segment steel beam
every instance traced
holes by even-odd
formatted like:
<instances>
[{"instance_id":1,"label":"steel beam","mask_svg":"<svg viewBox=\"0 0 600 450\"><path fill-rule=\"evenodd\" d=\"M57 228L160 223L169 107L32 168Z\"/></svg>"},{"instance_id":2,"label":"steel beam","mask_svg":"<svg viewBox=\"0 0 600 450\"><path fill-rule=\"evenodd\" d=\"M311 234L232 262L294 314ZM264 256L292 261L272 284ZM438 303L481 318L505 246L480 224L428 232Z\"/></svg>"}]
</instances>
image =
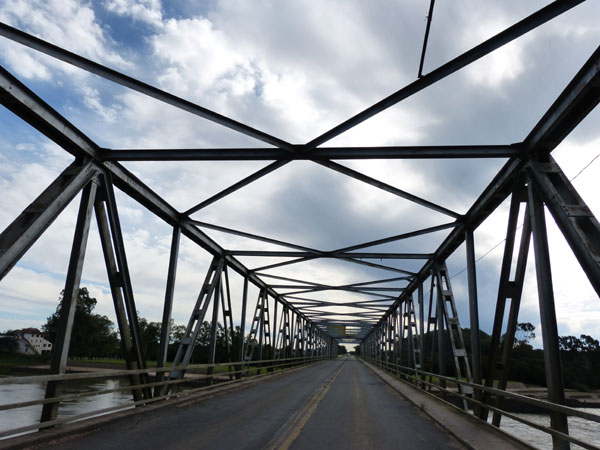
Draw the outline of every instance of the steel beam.
<instances>
[{"instance_id":1,"label":"steel beam","mask_svg":"<svg viewBox=\"0 0 600 450\"><path fill-rule=\"evenodd\" d=\"M302 251L312 252L315 253L319 253L318 250L282 241L237 230L220 226L199 221L195 220L190 221L199 227L211 229L217 231L251 239L269 243L285 247L292 248Z\"/></svg>"},{"instance_id":2,"label":"steel beam","mask_svg":"<svg viewBox=\"0 0 600 450\"><path fill-rule=\"evenodd\" d=\"M600 103L600 46L599 46L532 130L523 143L524 151L531 153L536 152L543 154L548 154L562 142L566 136Z\"/></svg>"},{"instance_id":3,"label":"steel beam","mask_svg":"<svg viewBox=\"0 0 600 450\"><path fill-rule=\"evenodd\" d=\"M284 161L309 160L315 161L332 160L402 159L428 159L487 158L508 158L521 155L521 149L519 143L510 145L478 145L456 146L386 146L364 147L320 147L307 152L299 152L293 153L276 148L246 148L178 149L102 149L103 158L107 161L263 161ZM299 151L304 147L295 146Z\"/></svg>"},{"instance_id":4,"label":"steel beam","mask_svg":"<svg viewBox=\"0 0 600 450\"><path fill-rule=\"evenodd\" d=\"M95 160L89 164L89 168L95 174L106 170L110 172L114 185L139 203L149 211L172 226L179 225L183 234L195 243L213 255L223 256L226 251L191 223L189 218L181 214L119 163L103 160L98 146L61 115L0 66L0 102L14 113L26 121L43 134L57 143L67 151L77 157L82 158L90 157ZM249 277L249 281L261 289L269 287L235 258L226 255L227 265L241 275ZM276 291L270 290L268 294L278 299ZM281 303L286 301L280 298ZM83 188L84 182L79 189Z\"/></svg>"},{"instance_id":5,"label":"steel beam","mask_svg":"<svg viewBox=\"0 0 600 450\"><path fill-rule=\"evenodd\" d=\"M549 253L543 203L530 182L528 186L528 192L530 211L530 217L533 234L535 260L541 324L548 400L553 403L564 405L565 401L562 369L560 357L557 324ZM550 412L551 428L568 435L568 426L567 417L564 413ZM553 449L569 449L570 445L568 441L563 440L553 434Z\"/></svg>"},{"instance_id":6,"label":"steel beam","mask_svg":"<svg viewBox=\"0 0 600 450\"><path fill-rule=\"evenodd\" d=\"M98 172L90 162L83 164L77 161L69 166L0 234L0 279L4 278L18 261L52 223L77 194L83 189Z\"/></svg>"},{"instance_id":7,"label":"steel beam","mask_svg":"<svg viewBox=\"0 0 600 450\"><path fill-rule=\"evenodd\" d=\"M363 265L379 269L393 272L405 274L412 277L416 277L417 273L406 270L388 266L367 261L361 259L349 258L345 258L340 260L342 260L347 262L356 264Z\"/></svg>"},{"instance_id":8,"label":"steel beam","mask_svg":"<svg viewBox=\"0 0 600 450\"><path fill-rule=\"evenodd\" d=\"M539 157L551 151L560 143L559 139L564 138L564 132L545 133L538 130L573 130L585 116L584 112L590 113L590 105L596 106L600 101L600 89L598 89L598 68L600 64L600 52L596 50L550 108L526 139L524 146L529 152L538 151ZM436 259L445 260L463 243L465 238L464 231L465 227L475 230L512 192L512 185L514 178L520 174L526 163L520 158L511 158L501 169L464 216L462 224L456 227L438 248L435 253ZM397 304L417 289L417 281L426 279L432 267L432 262L428 261L419 272L415 280L399 298ZM391 313L396 306L394 304L386 314ZM569 115L568 111L577 112ZM555 1L550 7L559 3Z\"/></svg>"},{"instance_id":9,"label":"steel beam","mask_svg":"<svg viewBox=\"0 0 600 450\"><path fill-rule=\"evenodd\" d=\"M157 356L157 368L165 367L166 363L170 336L170 325L176 276L181 232L180 226L176 225L173 228L166 287L161 327L160 345L159 352ZM157 372L157 381L162 381L165 377L165 372ZM159 385L155 389L155 396L159 396L162 389Z\"/></svg>"},{"instance_id":10,"label":"steel beam","mask_svg":"<svg viewBox=\"0 0 600 450\"><path fill-rule=\"evenodd\" d=\"M418 72L418 78L422 78L423 69L425 58L430 29L433 15L435 0L431 0L427 17L427 21L424 38L422 50L420 60Z\"/></svg>"},{"instance_id":11,"label":"steel beam","mask_svg":"<svg viewBox=\"0 0 600 450\"><path fill-rule=\"evenodd\" d=\"M403 100L463 68L508 43L534 29L566 11L583 2L585 0L557 0L503 31L422 77L330 130L309 142L307 147L317 147Z\"/></svg>"},{"instance_id":12,"label":"steel beam","mask_svg":"<svg viewBox=\"0 0 600 450\"><path fill-rule=\"evenodd\" d=\"M457 219L461 217L458 213L431 202L405 191L392 186L354 170L332 161L315 161L319 164L328 168L387 192L405 199L417 204L454 218Z\"/></svg>"},{"instance_id":13,"label":"steel beam","mask_svg":"<svg viewBox=\"0 0 600 450\"><path fill-rule=\"evenodd\" d=\"M532 159L527 166L526 170L532 181L536 191L547 206L596 292L600 297L600 224L594 215L552 157L548 155L548 162L543 163Z\"/></svg>"},{"instance_id":14,"label":"steel beam","mask_svg":"<svg viewBox=\"0 0 600 450\"><path fill-rule=\"evenodd\" d=\"M314 257L310 257L294 258L296 259L281 262L267 265L258 267L253 269L252 272L259 272L289 265L297 264L303 262L309 261L317 258L316 256Z\"/></svg>"},{"instance_id":15,"label":"steel beam","mask_svg":"<svg viewBox=\"0 0 600 450\"><path fill-rule=\"evenodd\" d=\"M79 288L89 233L89 229L97 190L97 182L90 182L83 190L74 236L63 296L56 336L54 341L50 369L50 374L64 374L66 370L74 319L78 301ZM52 421L57 418L59 406L58 402L46 403L43 406L40 422ZM46 386L45 399L60 397L62 389L61 381L49 381Z\"/></svg>"},{"instance_id":16,"label":"steel beam","mask_svg":"<svg viewBox=\"0 0 600 450\"><path fill-rule=\"evenodd\" d=\"M67 121L56 111L11 74L7 70L0 66L0 101L4 106L71 154L77 157L87 156L98 159L100 152L99 147L73 125Z\"/></svg>"},{"instance_id":17,"label":"steel beam","mask_svg":"<svg viewBox=\"0 0 600 450\"><path fill-rule=\"evenodd\" d=\"M122 231L113 187L111 177L109 173L103 174L103 190L105 197L106 210L111 232L113 246L119 271L118 274L130 328L134 354L137 359L137 364L140 369L146 369L146 358L143 341L140 329L128 265ZM152 398L151 390L147 388L142 390L143 394L145 398ZM147 380L148 374L141 374L140 378Z\"/></svg>"},{"instance_id":18,"label":"steel beam","mask_svg":"<svg viewBox=\"0 0 600 450\"><path fill-rule=\"evenodd\" d=\"M294 258L307 256L311 257L334 258L345 259L354 258L377 259L429 259L434 255L427 253L382 253L374 252L368 253L364 252L346 252L342 253L326 252L321 252L316 254L312 252L288 251L265 251L243 250L228 250L227 255L240 256L269 257L290 257Z\"/></svg>"},{"instance_id":19,"label":"steel beam","mask_svg":"<svg viewBox=\"0 0 600 450\"><path fill-rule=\"evenodd\" d=\"M123 293L121 287L123 284L112 243L110 226L108 221L105 202L101 199L96 198L95 211L101 244L103 253L117 321L126 362L127 369L134 370L145 368L145 360L144 366L140 367L138 363L139 359L136 354L136 347L134 346L130 328L124 303ZM144 395L139 389L134 389L132 393L135 402L143 399ZM140 385L140 377L136 375L131 375L130 382L134 385Z\"/></svg>"},{"instance_id":20,"label":"steel beam","mask_svg":"<svg viewBox=\"0 0 600 450\"><path fill-rule=\"evenodd\" d=\"M474 384L482 384L482 370L479 319L478 305L476 267L475 250L474 238L472 230L466 230L466 254L468 282L468 291L470 322L471 346L471 364ZM477 401L481 401L482 395L481 390L474 390L474 396ZM479 415L477 410L479 406L474 407L474 414Z\"/></svg>"},{"instance_id":21,"label":"steel beam","mask_svg":"<svg viewBox=\"0 0 600 450\"><path fill-rule=\"evenodd\" d=\"M61 48L3 23L0 23L0 35L26 46L60 60L91 73L175 107L201 117L246 135L280 148L292 150L292 145L282 140L212 111L138 80Z\"/></svg>"},{"instance_id":22,"label":"steel beam","mask_svg":"<svg viewBox=\"0 0 600 450\"><path fill-rule=\"evenodd\" d=\"M454 228L458 225L458 221L426 228L389 237L347 247L335 250L334 252L348 252L374 246L406 239L440 231L450 228Z\"/></svg>"},{"instance_id":23,"label":"steel beam","mask_svg":"<svg viewBox=\"0 0 600 450\"><path fill-rule=\"evenodd\" d=\"M184 215L188 216L210 205L223 198L244 187L261 178L271 172L285 165L286 161L276 161L257 171L207 199L187 210Z\"/></svg>"}]
</instances>

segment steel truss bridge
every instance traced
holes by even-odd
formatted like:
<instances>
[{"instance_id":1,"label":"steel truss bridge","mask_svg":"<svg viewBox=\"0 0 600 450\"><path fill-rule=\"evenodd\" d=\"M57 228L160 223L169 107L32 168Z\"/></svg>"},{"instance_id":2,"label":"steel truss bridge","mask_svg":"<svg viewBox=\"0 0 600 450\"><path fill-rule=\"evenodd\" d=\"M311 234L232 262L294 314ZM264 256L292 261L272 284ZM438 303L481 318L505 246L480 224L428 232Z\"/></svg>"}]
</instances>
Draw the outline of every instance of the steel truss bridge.
<instances>
[{"instance_id":1,"label":"steel truss bridge","mask_svg":"<svg viewBox=\"0 0 600 450\"><path fill-rule=\"evenodd\" d=\"M352 147L326 147L327 142L454 73L570 9L582 1L556 1L418 79L305 144L292 144L1 23L1 36L123 86L267 144L265 148L185 149L102 149L4 68L0 68L0 100L5 107L75 157L73 162L0 234L0 272L3 279L78 193L81 197L66 280L58 335L47 385L41 422L19 430L56 426L62 386L72 375L65 374L75 308L92 216L96 218L121 339L126 352L127 372L136 406L174 396L187 371L193 367L190 360L201 324L207 319L211 324L211 339L206 378L214 377L217 322L222 319L227 336L234 336L234 321L241 326L241 340L237 355L230 350L228 372L232 380L275 369L335 357L338 342L358 342L364 359L427 390L440 391L450 384L461 408L484 419L493 414L493 425L500 426L503 398L517 395L505 392L531 238L536 271L549 402L523 399L547 407L551 418L550 432L555 448L569 448L569 442L596 448L569 435L567 415L578 415L594 423L600 418L562 406L565 402L544 208L549 210L596 292L600 295L600 225L554 159L552 152L600 101L600 46L591 56L523 141L499 145ZM321 250L196 220L192 214L298 159L307 160L447 216L447 223L333 250ZM173 228L163 315L161 345L155 376L147 366L114 189L119 190ZM502 158L508 159L464 215L340 164L335 160L400 159ZM122 161L255 161L272 163L184 211L177 210L122 165ZM482 368L473 232L505 199L511 199L488 366ZM180 242L182 235L213 256L172 366L166 367L167 348ZM392 275L368 281L335 286L277 274L276 268L324 258L368 266ZM466 351L446 261L465 242L472 353ZM393 253L368 250L373 247L442 231L447 235L434 253ZM206 234L209 229L279 246L279 251L255 251L224 248ZM360 295L364 298L344 303L312 299L310 295L334 290ZM289 258L282 262L247 268L240 257ZM242 292L233 292L228 279L233 272L244 278ZM401 268L401 263L413 260L423 261L418 271ZM454 371L446 374L446 352L450 352ZM241 297L241 311L234 313L231 300ZM249 284L258 288L258 298L248 298ZM424 348L427 333L435 335L432 348ZM519 212L524 218L522 229L518 223Z\"/></svg>"}]
</instances>

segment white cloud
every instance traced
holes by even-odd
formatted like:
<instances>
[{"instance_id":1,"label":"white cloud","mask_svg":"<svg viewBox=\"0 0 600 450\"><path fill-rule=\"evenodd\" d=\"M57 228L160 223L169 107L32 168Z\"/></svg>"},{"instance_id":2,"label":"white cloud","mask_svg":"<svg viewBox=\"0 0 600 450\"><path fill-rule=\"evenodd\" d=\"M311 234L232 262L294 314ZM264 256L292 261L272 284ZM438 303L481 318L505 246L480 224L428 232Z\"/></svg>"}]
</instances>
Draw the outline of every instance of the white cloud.
<instances>
[{"instance_id":1,"label":"white cloud","mask_svg":"<svg viewBox=\"0 0 600 450\"><path fill-rule=\"evenodd\" d=\"M162 9L160 0L108 0L105 5L107 10L123 16L128 16L136 20L158 26L162 26Z\"/></svg>"},{"instance_id":2,"label":"white cloud","mask_svg":"<svg viewBox=\"0 0 600 450\"><path fill-rule=\"evenodd\" d=\"M179 20L173 19L167 20L163 31L153 36L151 42L155 55L162 59L167 65L164 75L160 77L163 85L170 90L191 95L196 98L209 89L218 91L227 80L229 76L239 76L250 69L248 59L236 49L223 32L215 29L209 20L201 18Z\"/></svg>"},{"instance_id":3,"label":"white cloud","mask_svg":"<svg viewBox=\"0 0 600 450\"><path fill-rule=\"evenodd\" d=\"M113 50L111 41L97 21L91 5L74 0L37 0L33 1L17 0L5 0L0 3L0 20L6 23L73 52L99 62L111 64L120 67L129 67L129 63ZM82 78L84 73L71 66L30 51L22 47L2 40L0 45L7 49L7 57L12 69L25 78L50 79L52 71L56 69L63 73Z\"/></svg>"},{"instance_id":4,"label":"white cloud","mask_svg":"<svg viewBox=\"0 0 600 450\"><path fill-rule=\"evenodd\" d=\"M510 43L497 50L478 61L464 71L470 81L479 84L495 89L499 88L505 83L513 81L522 74L525 69L525 59L524 46L528 38L526 37ZM511 23L498 17L491 18L475 17L469 25L464 28L463 35L463 40L472 40L474 35L477 42L482 42L490 36L490 30L497 30L501 31L509 26Z\"/></svg>"}]
</instances>

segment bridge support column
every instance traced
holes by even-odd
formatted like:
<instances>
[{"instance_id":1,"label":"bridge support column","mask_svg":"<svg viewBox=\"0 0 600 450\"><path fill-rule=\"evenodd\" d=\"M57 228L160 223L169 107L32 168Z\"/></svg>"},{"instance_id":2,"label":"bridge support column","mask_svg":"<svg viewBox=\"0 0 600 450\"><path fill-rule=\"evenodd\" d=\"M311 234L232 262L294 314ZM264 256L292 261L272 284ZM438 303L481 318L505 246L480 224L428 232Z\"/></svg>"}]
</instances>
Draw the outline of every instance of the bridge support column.
<instances>
[{"instance_id":1,"label":"bridge support column","mask_svg":"<svg viewBox=\"0 0 600 450\"><path fill-rule=\"evenodd\" d=\"M238 347L239 345L238 354L238 361L243 362L245 353L245 334L246 314L247 308L248 286L249 281L247 276L245 276L243 284L242 303L241 307L240 328L240 333ZM242 371L243 363L236 367L236 378L240 379L242 375Z\"/></svg>"},{"instance_id":2,"label":"bridge support column","mask_svg":"<svg viewBox=\"0 0 600 450\"><path fill-rule=\"evenodd\" d=\"M425 352L424 337L425 333L424 322L424 291L423 280L418 285L418 292L417 296L418 300L419 318L419 349L421 361L421 370L426 370L425 357ZM424 380L426 376L420 375L421 379ZM422 383L421 387L423 390L426 386Z\"/></svg>"},{"instance_id":3,"label":"bridge support column","mask_svg":"<svg viewBox=\"0 0 600 450\"><path fill-rule=\"evenodd\" d=\"M161 328L161 332L159 353L157 357L157 368L164 368L166 363L170 334L170 325L173 300L177 267L181 229L179 225L175 225L173 229L166 288ZM166 372L157 372L156 378L157 382L163 381L166 377ZM162 389L162 386L156 386L154 396L159 396Z\"/></svg>"},{"instance_id":4,"label":"bridge support column","mask_svg":"<svg viewBox=\"0 0 600 450\"><path fill-rule=\"evenodd\" d=\"M213 298L219 290L221 276L225 263L223 258L216 256L212 259L196 302L193 309L173 362L173 367L181 367L178 369L172 369L169 374L169 380L175 380L183 378L186 369L192 357L198 334L202 325L207 311ZM164 395L171 391L176 392L178 388L176 383L171 386L165 385L160 393Z\"/></svg>"},{"instance_id":5,"label":"bridge support column","mask_svg":"<svg viewBox=\"0 0 600 450\"><path fill-rule=\"evenodd\" d=\"M59 322L54 345L50 370L50 374L65 374L73 325L76 309L80 282L87 244L92 213L97 190L97 182L91 181L83 190L75 231L61 308L59 315ZM40 421L44 422L56 419L60 402L44 403ZM61 381L49 381L46 386L45 399L59 397L61 394Z\"/></svg>"},{"instance_id":6,"label":"bridge support column","mask_svg":"<svg viewBox=\"0 0 600 450\"><path fill-rule=\"evenodd\" d=\"M482 384L482 378L481 352L479 330L479 321L476 274L476 268L473 229L467 229L465 233L468 283L468 290L470 321L471 347L471 362L473 381L476 384ZM482 401L482 392L477 389L473 391L475 400ZM474 405L474 414L479 416L480 412L480 406Z\"/></svg>"},{"instance_id":7,"label":"bridge support column","mask_svg":"<svg viewBox=\"0 0 600 450\"><path fill-rule=\"evenodd\" d=\"M546 227L544 212L544 205L533 187L533 183L529 183L528 189L531 223L533 232L537 282L543 343L548 398L551 402L564 405L565 401L562 368L560 360L558 336L552 279ZM568 426L567 417L564 413L552 412L550 414L552 428L568 435ZM558 449L570 449L570 443L553 435L553 448Z\"/></svg>"},{"instance_id":8,"label":"bridge support column","mask_svg":"<svg viewBox=\"0 0 600 450\"><path fill-rule=\"evenodd\" d=\"M444 328L444 317L443 310L444 308L441 282L440 278L437 274L439 273L439 264L436 262L434 266L434 274L437 290L436 301L437 337L438 353L438 373L444 377L446 374L446 350ZM440 385L442 388L446 388L446 382L444 379L440 379Z\"/></svg>"},{"instance_id":9,"label":"bridge support column","mask_svg":"<svg viewBox=\"0 0 600 450\"><path fill-rule=\"evenodd\" d=\"M497 300L491 338L489 359L485 385L489 387L495 387L502 390L506 389L510 364L510 356L513 348L523 287L531 234L529 215L529 208L522 178L518 177L514 182L509 213L503 258L501 268ZM516 265L514 272L514 278L511 279L513 256L516 244L516 234L518 227L518 219L523 203L526 203L523 224ZM506 332L502 333L506 304L510 300L509 314L506 325ZM496 426L500 427L501 414L494 412L492 423ZM493 404L498 408L502 408L503 397L498 397ZM489 411L483 407L480 411L480 417L486 420ZM487 392L484 396L484 403L490 404L492 398Z\"/></svg>"},{"instance_id":10,"label":"bridge support column","mask_svg":"<svg viewBox=\"0 0 600 450\"><path fill-rule=\"evenodd\" d=\"M103 177L103 189L96 198L95 209L101 243L105 260L114 305L122 342L125 350L127 368L131 370L146 369L146 362L131 282L114 192L110 174L106 173ZM136 401L153 396L150 388L132 390L132 395ZM131 375L132 384L138 385L148 383L148 374Z\"/></svg>"}]
</instances>

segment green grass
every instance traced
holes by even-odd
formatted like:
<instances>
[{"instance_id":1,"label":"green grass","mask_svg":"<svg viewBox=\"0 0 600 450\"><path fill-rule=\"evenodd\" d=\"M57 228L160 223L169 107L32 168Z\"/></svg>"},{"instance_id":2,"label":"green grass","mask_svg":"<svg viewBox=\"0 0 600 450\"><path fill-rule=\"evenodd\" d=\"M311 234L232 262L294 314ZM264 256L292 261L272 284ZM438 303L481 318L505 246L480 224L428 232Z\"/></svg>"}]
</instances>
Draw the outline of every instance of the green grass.
<instances>
[{"instance_id":1,"label":"green grass","mask_svg":"<svg viewBox=\"0 0 600 450\"><path fill-rule=\"evenodd\" d=\"M45 365L50 363L50 355L25 355L10 353L0 353L0 375L10 375L13 368L23 367L37 365Z\"/></svg>"}]
</instances>

